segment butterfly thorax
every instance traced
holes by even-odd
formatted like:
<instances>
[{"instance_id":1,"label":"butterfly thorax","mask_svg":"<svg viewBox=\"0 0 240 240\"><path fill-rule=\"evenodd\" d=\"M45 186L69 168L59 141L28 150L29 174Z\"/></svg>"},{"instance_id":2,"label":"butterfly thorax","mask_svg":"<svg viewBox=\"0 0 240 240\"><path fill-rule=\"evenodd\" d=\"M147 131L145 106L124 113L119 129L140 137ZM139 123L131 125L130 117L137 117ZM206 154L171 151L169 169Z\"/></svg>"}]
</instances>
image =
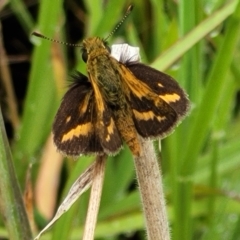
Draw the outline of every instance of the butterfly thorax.
<instances>
[{"instance_id":1,"label":"butterfly thorax","mask_svg":"<svg viewBox=\"0 0 240 240\"><path fill-rule=\"evenodd\" d=\"M87 69L91 83L97 87L101 93L104 98L105 102L116 107L116 106L122 108L126 101L125 96L122 89L122 83L121 76L119 73L119 63L110 55L109 50L103 40L99 38L89 38L84 41L84 45L88 55L87 62Z\"/></svg>"}]
</instances>

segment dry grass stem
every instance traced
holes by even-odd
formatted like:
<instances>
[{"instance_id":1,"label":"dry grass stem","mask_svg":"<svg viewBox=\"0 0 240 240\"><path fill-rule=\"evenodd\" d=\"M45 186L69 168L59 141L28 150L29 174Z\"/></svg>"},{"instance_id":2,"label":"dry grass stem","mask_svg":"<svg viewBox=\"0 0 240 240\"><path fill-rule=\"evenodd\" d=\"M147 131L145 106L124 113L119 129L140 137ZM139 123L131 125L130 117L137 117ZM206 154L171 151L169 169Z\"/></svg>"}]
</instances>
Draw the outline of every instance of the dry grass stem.
<instances>
[{"instance_id":1,"label":"dry grass stem","mask_svg":"<svg viewBox=\"0 0 240 240\"><path fill-rule=\"evenodd\" d=\"M93 240L94 238L94 233L96 225L98 213L101 197L103 184L104 180L105 166L107 155L102 155L104 156L97 156L96 160L94 173L93 175L91 191L87 214L84 231L82 240Z\"/></svg>"},{"instance_id":2,"label":"dry grass stem","mask_svg":"<svg viewBox=\"0 0 240 240\"><path fill-rule=\"evenodd\" d=\"M147 235L149 240L169 240L170 238L169 228L167 219L167 215L165 201L163 191L162 180L159 167L153 145L151 141L145 141L141 140L142 150L142 156L134 158L135 167L142 201L146 224Z\"/></svg>"}]
</instances>

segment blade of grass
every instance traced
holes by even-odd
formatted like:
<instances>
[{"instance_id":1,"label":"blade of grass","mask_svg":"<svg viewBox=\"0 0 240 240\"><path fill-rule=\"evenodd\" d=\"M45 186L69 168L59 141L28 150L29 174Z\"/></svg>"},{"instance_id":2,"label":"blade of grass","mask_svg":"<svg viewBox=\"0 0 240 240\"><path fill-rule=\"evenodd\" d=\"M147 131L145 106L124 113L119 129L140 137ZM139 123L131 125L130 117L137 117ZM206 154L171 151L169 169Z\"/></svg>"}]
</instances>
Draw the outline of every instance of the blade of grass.
<instances>
[{"instance_id":1,"label":"blade of grass","mask_svg":"<svg viewBox=\"0 0 240 240\"><path fill-rule=\"evenodd\" d=\"M200 92L202 81L200 78L200 74L201 70L200 67L200 63L201 57L199 49L199 43L192 47L189 51L184 54L182 58L180 63L179 74L180 76L179 81L185 88L192 102L197 103L200 98ZM181 167L181 162L179 161L179 157L182 153L182 149L186 147L184 142L182 140L188 131L189 119L187 119L177 130L173 136L171 136L172 141L168 141L171 145L167 147L172 150L169 151L176 153L171 153L173 158L171 158L171 170L173 170L172 177L173 192L178 193L179 189L179 171ZM188 203L183 203L179 198L180 194L173 194L174 207L175 215L175 223L173 226L173 239L178 240L180 235L182 239L190 239L192 232L191 217L187 218L182 217L183 211L186 216L191 216L191 209ZM192 2L181 1L179 5L180 25L180 32L181 36L185 35L194 28L197 23L196 20L197 12L202 10L197 8L198 4L196 3L199 1L190 1ZM192 194L192 192L190 191L185 194Z\"/></svg>"},{"instance_id":2,"label":"blade of grass","mask_svg":"<svg viewBox=\"0 0 240 240\"><path fill-rule=\"evenodd\" d=\"M102 7L98 9L102 11L97 13L99 14L97 15L101 15L101 19L98 20L100 21L93 22L95 21L95 17L93 15L89 16L94 19L89 19L90 23L94 23L92 25L96 27L91 27L92 31L88 33L92 36L98 36L103 38L107 36L113 29L115 25L119 22L124 14L125 10L124 7L127 6L125 1L123 1L113 0L108 2L106 6L102 6ZM91 7L92 12L95 7L96 4L94 0L90 1L88 1L89 3L88 4L89 8Z\"/></svg>"},{"instance_id":3,"label":"blade of grass","mask_svg":"<svg viewBox=\"0 0 240 240\"><path fill-rule=\"evenodd\" d=\"M104 221L105 219L109 219L115 216L120 216L125 214L129 212L135 212L139 210L140 210L141 206L140 205L140 198L138 190L135 190L135 191L131 193L124 196L124 198L117 200L111 203L110 203L108 208L106 207L102 210L100 211L99 216L98 215L100 221Z\"/></svg>"},{"instance_id":4,"label":"blade of grass","mask_svg":"<svg viewBox=\"0 0 240 240\"><path fill-rule=\"evenodd\" d=\"M4 216L5 225L8 230L8 235L9 239L19 240L26 239L31 239L31 232L28 220L23 201L21 193L18 182L16 177L11 154L5 130L1 111L0 107L0 173L1 177L0 186L0 207L1 215Z\"/></svg>"},{"instance_id":5,"label":"blade of grass","mask_svg":"<svg viewBox=\"0 0 240 240\"><path fill-rule=\"evenodd\" d=\"M150 50L150 54L149 54L151 59L157 55L155 54L161 52L162 44L159 44L159 39L163 38L162 37L164 28L167 26L166 21L166 16L164 13L164 4L162 0L152 0L152 10L151 8L152 14L152 26L150 27L154 28L154 31L150 31L153 33L151 37L151 42L149 45L151 46Z\"/></svg>"},{"instance_id":6,"label":"blade of grass","mask_svg":"<svg viewBox=\"0 0 240 240\"><path fill-rule=\"evenodd\" d=\"M225 5L223 8L218 11L214 13L202 22L189 33L170 48L160 55L151 65L152 67L157 69L164 70L168 68L176 61L195 44L199 41L210 32L217 26L223 22L234 10L237 2L238 1L234 0Z\"/></svg>"},{"instance_id":7,"label":"blade of grass","mask_svg":"<svg viewBox=\"0 0 240 240\"><path fill-rule=\"evenodd\" d=\"M28 158L33 156L40 147L44 139L48 136L51 126L55 110L57 99L54 78L50 61L50 47L52 43L38 39L41 44L35 48L32 58L32 65L30 73L30 77L26 99L25 101L21 127L18 135L18 139L14 153L16 161L22 161L23 156ZM58 25L57 22L61 14L62 1L49 2L48 0L43 0L40 5L39 16L39 30L48 36L52 36L54 31Z\"/></svg>"},{"instance_id":8,"label":"blade of grass","mask_svg":"<svg viewBox=\"0 0 240 240\"><path fill-rule=\"evenodd\" d=\"M26 8L25 4L23 1L19 0L10 0L10 4L11 8L15 14L18 19L20 23L24 29L27 35L31 34L30 33L33 29L34 25L34 21L32 17Z\"/></svg>"},{"instance_id":9,"label":"blade of grass","mask_svg":"<svg viewBox=\"0 0 240 240\"><path fill-rule=\"evenodd\" d=\"M196 112L195 121L191 128L190 135L189 135L187 148L188 150L185 155L182 169L182 173L191 173L195 166L193 159L196 159L199 152L204 142L208 130L211 123L214 118L217 108L219 104L226 79L226 76L230 67L232 60L233 53L238 39L240 31L240 1L239 1L235 11L229 20L226 33L223 42L214 62L212 69L208 77L206 89L202 100L198 110ZM196 136L196 132L198 133Z\"/></svg>"},{"instance_id":10,"label":"blade of grass","mask_svg":"<svg viewBox=\"0 0 240 240\"><path fill-rule=\"evenodd\" d=\"M239 148L240 140L236 138L236 139L229 141L221 147L219 155L220 155L219 163L217 167L217 171L219 175L225 175L231 173L234 169L238 169L240 165L240 161L239 156L240 152ZM211 173L209 167L210 159L211 155L209 153L208 155L203 157L199 158L199 163L200 163L201 160L201 164L198 165L199 172L198 170L194 175L194 182L197 183L206 183Z\"/></svg>"},{"instance_id":11,"label":"blade of grass","mask_svg":"<svg viewBox=\"0 0 240 240\"><path fill-rule=\"evenodd\" d=\"M104 182L103 192L101 202L100 212L106 208L108 208L110 204L118 200L124 196L128 190L128 187L132 180L134 175L134 170L131 153L128 149L124 149L120 154L115 157L109 157L107 163L106 171L105 176L106 179L114 179L114 182L113 180Z\"/></svg>"},{"instance_id":12,"label":"blade of grass","mask_svg":"<svg viewBox=\"0 0 240 240\"><path fill-rule=\"evenodd\" d=\"M230 240L236 240L240 235L240 215L238 215L238 219L235 225L235 228Z\"/></svg>"},{"instance_id":13,"label":"blade of grass","mask_svg":"<svg viewBox=\"0 0 240 240\"><path fill-rule=\"evenodd\" d=\"M221 175L218 172L218 167L220 164L220 149L222 146L222 142L224 139L225 135L223 131L227 126L232 110L231 104L232 104L234 98L234 94L236 90L236 85L232 78L228 75L228 81L225 81L225 85L224 89L228 89L228 91L224 91L221 97L221 101L220 106L218 112L218 117L215 123L213 132L212 137L212 142L210 148L211 153L212 157L209 165L210 169L209 186L213 189L217 189L219 184L219 180ZM208 232L211 237L210 233L214 228L215 223L214 220L216 212L217 195L210 195L208 201L208 222L209 228ZM213 230L212 235L213 237L215 235Z\"/></svg>"},{"instance_id":14,"label":"blade of grass","mask_svg":"<svg viewBox=\"0 0 240 240\"><path fill-rule=\"evenodd\" d=\"M177 218L182 220L180 221L185 223L179 231L175 235L184 237L181 239L190 239L189 231L191 218L190 214L192 193L192 180L191 176L195 169L197 158L206 138L211 123L215 116L217 108L219 104L219 100L222 93L227 74L231 63L234 50L238 39L240 26L240 1L239 1L233 14L230 18L227 26L227 30L223 41L209 76L205 92L199 108L195 113L193 125L190 126L190 133L187 140L187 150L183 158L182 166L180 170L181 174L180 178L185 180L179 183L177 194L177 197L183 206L182 205Z\"/></svg>"}]
</instances>

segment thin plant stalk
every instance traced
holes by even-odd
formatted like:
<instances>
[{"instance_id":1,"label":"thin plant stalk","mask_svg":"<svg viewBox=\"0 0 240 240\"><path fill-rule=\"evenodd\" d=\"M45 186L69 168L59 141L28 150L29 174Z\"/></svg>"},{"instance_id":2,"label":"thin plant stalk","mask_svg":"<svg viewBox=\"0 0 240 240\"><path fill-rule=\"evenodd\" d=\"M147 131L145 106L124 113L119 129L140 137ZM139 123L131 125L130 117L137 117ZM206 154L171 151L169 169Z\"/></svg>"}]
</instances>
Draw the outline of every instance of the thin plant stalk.
<instances>
[{"instance_id":1,"label":"thin plant stalk","mask_svg":"<svg viewBox=\"0 0 240 240\"><path fill-rule=\"evenodd\" d=\"M13 87L9 64L7 55L5 50L4 47L2 35L2 27L0 23L0 57L1 55L0 62L0 77L2 80L4 88L6 91L6 96L7 94L6 100L8 108L9 113L9 117L13 126L14 130L16 130L19 125L19 118L17 110L17 104L16 98Z\"/></svg>"},{"instance_id":2,"label":"thin plant stalk","mask_svg":"<svg viewBox=\"0 0 240 240\"><path fill-rule=\"evenodd\" d=\"M141 144L142 154L140 157L135 157L134 160L137 177L140 192L142 201L143 209L145 217L148 240L169 240L170 238L169 226L168 224L166 206L164 197L162 179L158 163L152 142L150 141L145 141L141 140Z\"/></svg>"},{"instance_id":3,"label":"thin plant stalk","mask_svg":"<svg viewBox=\"0 0 240 240\"><path fill-rule=\"evenodd\" d=\"M89 202L87 215L84 230L83 236L82 240L93 240L94 238L94 233L96 225L97 219L100 203L103 185L104 179L105 167L107 156L108 155L97 156L96 161L95 168L93 176L92 183L90 198Z\"/></svg>"}]
</instances>

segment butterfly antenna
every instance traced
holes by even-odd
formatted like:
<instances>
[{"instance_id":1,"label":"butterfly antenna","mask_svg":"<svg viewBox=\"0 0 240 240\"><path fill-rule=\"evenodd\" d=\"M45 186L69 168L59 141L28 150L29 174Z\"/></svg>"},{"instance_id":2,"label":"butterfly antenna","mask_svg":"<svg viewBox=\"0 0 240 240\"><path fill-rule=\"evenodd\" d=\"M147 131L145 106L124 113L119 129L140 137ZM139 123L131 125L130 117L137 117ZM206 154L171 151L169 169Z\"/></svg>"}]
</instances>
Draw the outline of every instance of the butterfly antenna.
<instances>
[{"instance_id":1,"label":"butterfly antenna","mask_svg":"<svg viewBox=\"0 0 240 240\"><path fill-rule=\"evenodd\" d=\"M78 44L67 43L62 41L56 40L45 36L39 33L35 32L33 32L32 35L34 35L34 36L42 38L50 41L53 42L61 44L68 46L75 47L82 47L82 45Z\"/></svg>"},{"instance_id":2,"label":"butterfly antenna","mask_svg":"<svg viewBox=\"0 0 240 240\"><path fill-rule=\"evenodd\" d=\"M133 5L129 5L129 7L128 7L126 12L124 16L121 21L117 24L111 33L104 39L105 41L115 33L123 23L130 14L131 13L133 9Z\"/></svg>"}]
</instances>

